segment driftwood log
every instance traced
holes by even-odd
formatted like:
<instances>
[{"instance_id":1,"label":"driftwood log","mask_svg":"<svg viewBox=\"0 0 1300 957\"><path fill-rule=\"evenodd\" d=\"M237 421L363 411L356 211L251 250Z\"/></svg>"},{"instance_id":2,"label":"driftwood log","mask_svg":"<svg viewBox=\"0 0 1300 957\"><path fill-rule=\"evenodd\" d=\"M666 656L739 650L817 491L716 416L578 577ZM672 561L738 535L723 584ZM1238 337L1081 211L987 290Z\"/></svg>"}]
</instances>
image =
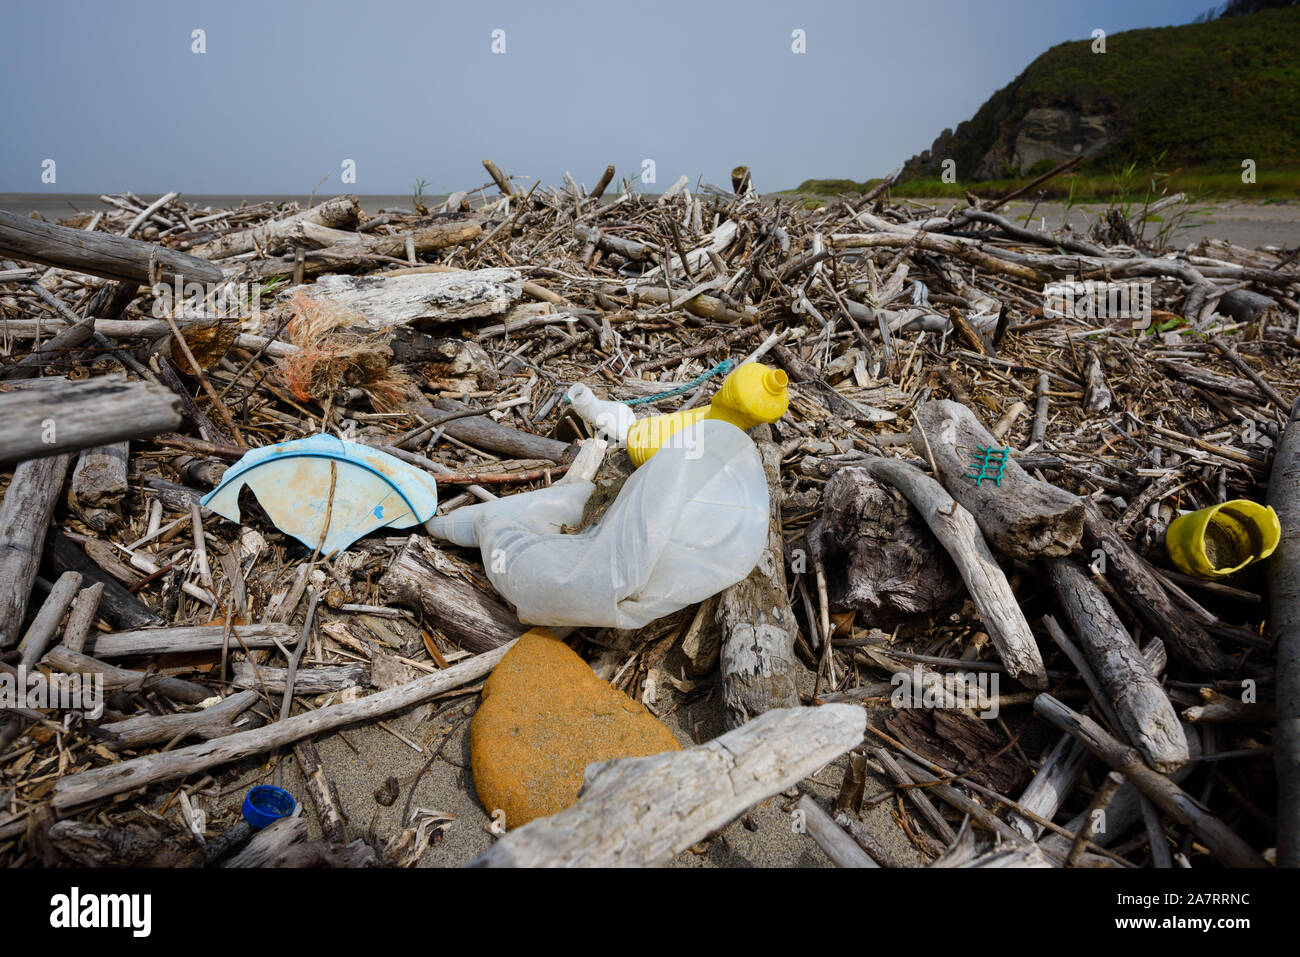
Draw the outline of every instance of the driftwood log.
<instances>
[{"instance_id":1,"label":"driftwood log","mask_svg":"<svg viewBox=\"0 0 1300 957\"><path fill-rule=\"evenodd\" d=\"M232 626L228 639L220 626L184 626L148 629L93 635L88 639L87 652L97 658L108 658L169 653L220 650L224 644L237 651L241 643L250 648L274 647L278 641L291 647L296 637L296 630L288 625L275 623Z\"/></svg>"},{"instance_id":2,"label":"driftwood log","mask_svg":"<svg viewBox=\"0 0 1300 957\"><path fill-rule=\"evenodd\" d=\"M40 661L52 669L69 674L102 674L104 691L109 692L120 690L128 692L152 691L181 703L197 704L213 696L213 692L204 686L179 678L119 668L77 651L58 645L48 651Z\"/></svg>"},{"instance_id":3,"label":"driftwood log","mask_svg":"<svg viewBox=\"0 0 1300 957\"><path fill-rule=\"evenodd\" d=\"M990 546L1005 555L1026 560L1062 556L1076 551L1081 540L1084 512L1079 497L1032 477L1009 455L999 483L989 480L977 483L969 476L981 470L971 464L978 448L997 449L1004 447L963 404L947 400L925 402L916 412L913 444L919 453L932 457L937 477L955 500L974 516Z\"/></svg>"},{"instance_id":4,"label":"driftwood log","mask_svg":"<svg viewBox=\"0 0 1300 957\"><path fill-rule=\"evenodd\" d=\"M416 535L411 537L380 580L381 590L393 601L419 611L451 640L473 652L489 651L512 641L527 630L511 609L486 590L476 587L457 572L455 565L425 537Z\"/></svg>"},{"instance_id":5,"label":"driftwood log","mask_svg":"<svg viewBox=\"0 0 1300 957\"><path fill-rule=\"evenodd\" d=\"M816 708L773 709L709 742L687 750L588 765L579 803L564 811L513 830L469 865L482 867L655 866L711 834L760 801L787 788L862 742L867 714L856 705L827 705Z\"/></svg>"},{"instance_id":6,"label":"driftwood log","mask_svg":"<svg viewBox=\"0 0 1300 957\"><path fill-rule=\"evenodd\" d=\"M406 274L381 277L359 277L343 275L326 275L300 291L318 301L327 302L363 316L370 327L376 329L415 323L452 322L504 313L522 294L521 277L517 271L501 268L483 270Z\"/></svg>"},{"instance_id":7,"label":"driftwood log","mask_svg":"<svg viewBox=\"0 0 1300 957\"><path fill-rule=\"evenodd\" d=\"M1143 805L1150 802L1131 782L1126 782L1112 800L1106 812L1107 826L1105 831L1094 835L1093 842L1103 846L1113 844L1129 828L1143 819ZM1174 784L1181 784L1198 766L1196 762L1202 753L1199 732L1189 724L1183 724L1191 760L1166 778ZM1064 835L1054 831L1043 835L1038 844L1049 855L1064 857L1068 852L1072 842ZM1086 821L1086 814L1080 813L1063 827L1065 831L1076 833ZM1063 739L1083 747L1077 739L1067 734Z\"/></svg>"},{"instance_id":8,"label":"driftwood log","mask_svg":"<svg viewBox=\"0 0 1300 957\"><path fill-rule=\"evenodd\" d=\"M29 670L40 659L53 640L65 615L81 587L81 576L75 572L65 572L56 581L23 637L19 645L22 664Z\"/></svg>"},{"instance_id":9,"label":"driftwood log","mask_svg":"<svg viewBox=\"0 0 1300 957\"><path fill-rule=\"evenodd\" d=\"M1047 676L1038 647L1013 591L989 549L974 518L935 481L913 466L899 460L871 457L863 463L873 476L899 489L917 509L954 561L1010 676L1036 691L1047 687Z\"/></svg>"},{"instance_id":10,"label":"driftwood log","mask_svg":"<svg viewBox=\"0 0 1300 957\"><path fill-rule=\"evenodd\" d=\"M446 434L470 445L515 458L561 460L569 450L568 443L501 425L485 415L466 417L447 422L445 426ZM445 417L447 413L467 412L470 407L454 399L438 399L432 405L422 400L416 404L415 411L430 421Z\"/></svg>"},{"instance_id":11,"label":"driftwood log","mask_svg":"<svg viewBox=\"0 0 1300 957\"><path fill-rule=\"evenodd\" d=\"M157 782L175 778L279 747L359 721L377 718L424 703L441 694L487 675L514 643L510 644L388 690L360 699L285 718L272 724L172 751L144 755L135 759L62 777L56 784L51 803L56 808L74 807Z\"/></svg>"},{"instance_id":12,"label":"driftwood log","mask_svg":"<svg viewBox=\"0 0 1300 957\"><path fill-rule=\"evenodd\" d=\"M849 868L878 868L879 866L859 845L809 794L802 794L796 806L797 810L802 812L806 833L813 838L836 867Z\"/></svg>"},{"instance_id":13,"label":"driftwood log","mask_svg":"<svg viewBox=\"0 0 1300 957\"><path fill-rule=\"evenodd\" d=\"M845 466L834 473L824 487L822 516L807 535L814 562L824 549L831 605L836 611L848 609L864 612L873 627L886 629L913 616L932 614L960 599L961 579L956 567L914 507L900 493L876 480L866 469Z\"/></svg>"},{"instance_id":14,"label":"driftwood log","mask_svg":"<svg viewBox=\"0 0 1300 957\"><path fill-rule=\"evenodd\" d=\"M72 820L57 821L48 830L48 837L63 859L63 863L89 868L164 868L201 866L204 860L204 848L190 830L168 821L161 821L155 827L132 823L118 829L107 825Z\"/></svg>"},{"instance_id":15,"label":"driftwood log","mask_svg":"<svg viewBox=\"0 0 1300 957\"><path fill-rule=\"evenodd\" d=\"M756 566L746 578L721 592L715 615L722 632L720 660L726 727L735 728L767 710L799 706L794 649L797 626L787 593L781 520L780 449L771 440L770 426L763 425L753 430L765 471L769 494L769 532L767 544Z\"/></svg>"},{"instance_id":16,"label":"driftwood log","mask_svg":"<svg viewBox=\"0 0 1300 957\"><path fill-rule=\"evenodd\" d=\"M1093 720L1072 710L1048 694L1041 694L1034 701L1035 712L1061 730L1078 739L1089 751L1126 777L1163 812L1179 824L1190 829L1221 864L1230 867L1267 867L1263 857L1241 838L1168 778L1147 766L1135 750L1112 737Z\"/></svg>"},{"instance_id":17,"label":"driftwood log","mask_svg":"<svg viewBox=\"0 0 1300 957\"><path fill-rule=\"evenodd\" d=\"M236 729L231 722L260 699L258 692L249 690L233 694L200 711L158 715L146 714L100 725L98 730L113 735L109 743L111 747L122 749L134 749L145 745L170 742L175 739L194 736L210 739L235 733Z\"/></svg>"},{"instance_id":18,"label":"driftwood log","mask_svg":"<svg viewBox=\"0 0 1300 957\"><path fill-rule=\"evenodd\" d=\"M97 582L82 589L74 599L68 615L61 644L70 651L83 652L86 639L95 623L104 588L102 584Z\"/></svg>"},{"instance_id":19,"label":"driftwood log","mask_svg":"<svg viewBox=\"0 0 1300 957\"><path fill-rule=\"evenodd\" d=\"M80 454L73 470L71 492L77 502L84 506L106 506L120 501L127 491L127 463L129 455L129 443L124 441L85 449Z\"/></svg>"},{"instance_id":20,"label":"driftwood log","mask_svg":"<svg viewBox=\"0 0 1300 957\"><path fill-rule=\"evenodd\" d=\"M1276 680L1277 723L1274 736L1275 764L1279 787L1277 852L1278 864L1285 867L1300 867L1300 400L1292 407L1275 455L1266 502L1277 512L1282 528L1281 540L1269 561L1267 570L1272 632L1277 649Z\"/></svg>"},{"instance_id":21,"label":"driftwood log","mask_svg":"<svg viewBox=\"0 0 1300 957\"><path fill-rule=\"evenodd\" d=\"M346 665L300 668L294 674L294 693L300 695L326 694L351 688L364 686L369 682L370 668L361 662ZM286 687L289 669L259 665L255 667L250 661L234 662L232 683L238 686L271 693L282 693Z\"/></svg>"},{"instance_id":22,"label":"driftwood log","mask_svg":"<svg viewBox=\"0 0 1300 957\"><path fill-rule=\"evenodd\" d=\"M144 381L127 382L120 376L101 376L92 379L65 383L42 389L0 393L0 466L27 459L92 448L120 440L144 437L175 430L181 424L181 400L164 386Z\"/></svg>"},{"instance_id":23,"label":"driftwood log","mask_svg":"<svg viewBox=\"0 0 1300 957\"><path fill-rule=\"evenodd\" d=\"M278 252L286 240L302 238L300 227L306 223L337 229L353 228L361 218L361 211L356 195L344 195L330 198L316 206L251 229L237 231L194 247L190 251L192 255L208 260L220 259L260 249L264 252Z\"/></svg>"},{"instance_id":24,"label":"driftwood log","mask_svg":"<svg viewBox=\"0 0 1300 957\"><path fill-rule=\"evenodd\" d=\"M1164 774L1174 771L1188 760L1187 746L1175 709L1130 635L1102 592L1073 559L1055 559L1048 563L1049 574L1058 598L1078 636L1085 656L1113 709L1123 732L1152 767Z\"/></svg>"},{"instance_id":25,"label":"driftwood log","mask_svg":"<svg viewBox=\"0 0 1300 957\"><path fill-rule=\"evenodd\" d=\"M0 210L0 255L55 266L119 281L149 284L151 261L158 279L165 282L219 283L225 278L220 267L199 258L154 244L102 232L90 232L51 224Z\"/></svg>"},{"instance_id":26,"label":"driftwood log","mask_svg":"<svg viewBox=\"0 0 1300 957\"><path fill-rule=\"evenodd\" d=\"M70 463L69 455L55 455L49 457L25 461L16 467L0 508L0 651L19 642L28 604L41 559L43 542ZM0 429L4 428L3 412L0 412ZM0 438L0 451L5 447Z\"/></svg>"}]
</instances>

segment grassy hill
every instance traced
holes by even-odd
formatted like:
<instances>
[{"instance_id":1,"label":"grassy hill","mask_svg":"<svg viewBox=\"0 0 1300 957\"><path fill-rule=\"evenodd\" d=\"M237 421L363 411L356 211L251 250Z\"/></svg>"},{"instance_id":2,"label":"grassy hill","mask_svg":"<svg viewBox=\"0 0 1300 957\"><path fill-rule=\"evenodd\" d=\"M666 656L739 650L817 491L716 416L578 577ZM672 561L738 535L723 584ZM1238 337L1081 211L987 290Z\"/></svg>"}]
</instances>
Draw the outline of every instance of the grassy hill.
<instances>
[{"instance_id":1,"label":"grassy hill","mask_svg":"<svg viewBox=\"0 0 1300 957\"><path fill-rule=\"evenodd\" d=\"M960 193L981 181L987 186L976 193L999 192L1056 163L1042 159L1031 169L1015 166L1016 140L1031 109L1052 108L1070 115L1103 116L1113 141L1076 167L1075 193L1105 192L1116 173L1131 163L1147 169L1157 159L1164 172L1178 171L1172 188L1211 186L1221 191L1261 196L1292 191L1300 180L1300 5L1182 26L1128 31L1106 36L1106 53L1093 53L1091 39L1060 44L1044 52L1010 84L994 94L970 120L941 136L931 151L909 161L898 193ZM816 193L855 191L870 186L845 180L809 180L798 191ZM944 158L956 159L959 184L940 184L938 164ZM1241 162L1250 157L1258 164L1256 189L1240 182ZM1070 188L1068 178L1062 177L1054 191Z\"/></svg>"}]
</instances>

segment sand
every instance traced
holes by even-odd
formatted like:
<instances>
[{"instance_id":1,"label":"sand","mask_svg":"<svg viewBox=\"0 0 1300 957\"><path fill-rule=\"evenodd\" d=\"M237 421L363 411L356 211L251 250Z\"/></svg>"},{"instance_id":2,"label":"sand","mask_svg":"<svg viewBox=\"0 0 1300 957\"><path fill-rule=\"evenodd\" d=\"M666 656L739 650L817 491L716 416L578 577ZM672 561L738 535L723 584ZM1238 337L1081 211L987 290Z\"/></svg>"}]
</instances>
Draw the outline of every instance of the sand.
<instances>
[{"instance_id":1,"label":"sand","mask_svg":"<svg viewBox=\"0 0 1300 957\"><path fill-rule=\"evenodd\" d=\"M478 801L469 769L469 719L478 695L468 695L412 710L385 723L425 750L420 754L387 730L373 724L357 726L315 740L322 764L336 785L349 828L349 839L372 836L377 847L401 833L400 820L415 776L444 739L442 752L416 785L409 806L454 815L454 821L420 859L421 867L451 867L467 863L498 839L489 832L490 818ZM798 797L789 792L765 800L714 835L668 862L671 867L829 867L831 863L810 835L795 832L790 811ZM716 672L686 696L665 683L653 707L685 747L714 738L724 731L723 712ZM892 801L865 807L860 823L906 866L918 866L922 860L891 816ZM222 800L198 799L212 817L220 812L236 814L246 788L272 781L271 762L264 760L237 782L226 783ZM842 757L797 785L828 809L838 791L847 761ZM302 803L312 837L320 837L320 829L290 750L284 753L280 783ZM375 797L390 776L401 782L396 801L385 807ZM866 793L869 797L888 786L868 772ZM801 667L800 692L811 693L815 676ZM680 675L680 660L672 652L663 665Z\"/></svg>"}]
</instances>

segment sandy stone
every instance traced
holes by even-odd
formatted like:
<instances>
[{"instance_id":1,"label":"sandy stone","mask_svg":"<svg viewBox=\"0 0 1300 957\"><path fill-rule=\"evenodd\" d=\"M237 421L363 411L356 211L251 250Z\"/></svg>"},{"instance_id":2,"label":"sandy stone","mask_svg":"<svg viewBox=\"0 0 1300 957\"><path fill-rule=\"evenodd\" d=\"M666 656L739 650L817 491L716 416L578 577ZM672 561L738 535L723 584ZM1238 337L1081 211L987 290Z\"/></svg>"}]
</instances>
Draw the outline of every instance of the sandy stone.
<instances>
[{"instance_id":1,"label":"sandy stone","mask_svg":"<svg viewBox=\"0 0 1300 957\"><path fill-rule=\"evenodd\" d=\"M587 764L619 758L645 756L681 748L671 731L642 705L602 681L581 658L545 629L534 629L525 634L496 667L485 684L482 703L472 722L470 740L473 774L478 797L489 814L503 809L508 829L563 810L576 803Z\"/></svg>"}]
</instances>

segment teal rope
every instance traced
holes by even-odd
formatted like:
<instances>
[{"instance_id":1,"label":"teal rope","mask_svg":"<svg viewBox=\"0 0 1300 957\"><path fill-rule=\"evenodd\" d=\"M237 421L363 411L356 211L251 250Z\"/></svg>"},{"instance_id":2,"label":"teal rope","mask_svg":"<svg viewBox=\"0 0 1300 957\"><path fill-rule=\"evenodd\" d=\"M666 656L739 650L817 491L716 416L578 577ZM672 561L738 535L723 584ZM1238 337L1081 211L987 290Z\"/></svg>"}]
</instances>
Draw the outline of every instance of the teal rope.
<instances>
[{"instance_id":1,"label":"teal rope","mask_svg":"<svg viewBox=\"0 0 1300 957\"><path fill-rule=\"evenodd\" d=\"M625 405L634 406L667 398L691 391L715 375L730 370L734 361L728 357L714 367L698 376L690 382L672 390L651 396L633 399L622 400Z\"/></svg>"}]
</instances>

